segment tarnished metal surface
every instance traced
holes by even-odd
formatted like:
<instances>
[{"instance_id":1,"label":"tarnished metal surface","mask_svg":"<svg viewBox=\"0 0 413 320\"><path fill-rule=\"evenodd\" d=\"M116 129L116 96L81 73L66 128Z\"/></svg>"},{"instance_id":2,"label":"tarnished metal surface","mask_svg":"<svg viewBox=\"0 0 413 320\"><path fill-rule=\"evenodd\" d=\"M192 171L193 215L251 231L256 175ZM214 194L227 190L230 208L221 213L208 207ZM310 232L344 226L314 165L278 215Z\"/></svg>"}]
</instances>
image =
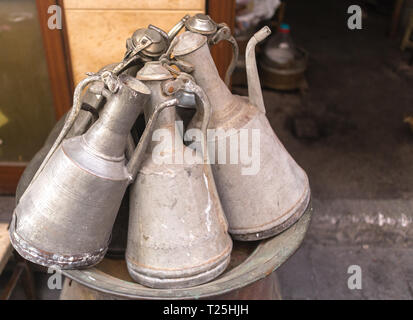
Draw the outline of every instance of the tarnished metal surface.
<instances>
[{"instance_id":1,"label":"tarnished metal surface","mask_svg":"<svg viewBox=\"0 0 413 320\"><path fill-rule=\"evenodd\" d=\"M58 121L58 122L49 134L45 142L43 147L39 150L26 167L19 181L16 192L16 205L43 161L63 127L66 115ZM107 253L108 256L120 258L124 257L125 249L126 251L127 234L126 230L128 225L129 203L128 190L125 195L115 221L111 239ZM91 113L81 110L71 129L66 136L68 138L80 135L84 133L89 128L92 123L92 118ZM103 96L94 92L98 89L99 84L92 84L86 91L82 98L82 103L87 103L101 114L105 100ZM123 72L132 76L136 76L136 71L133 66ZM118 64L114 63L104 67L98 73L113 69ZM132 152L134 147L132 147Z\"/></svg>"},{"instance_id":2,"label":"tarnished metal surface","mask_svg":"<svg viewBox=\"0 0 413 320\"><path fill-rule=\"evenodd\" d=\"M125 191L131 180L131 174L126 170L124 154L128 134L150 93L149 89L139 81L127 75L122 75L118 78L107 72L101 75L103 80L112 91L105 89L101 92L107 99L107 103L100 117L84 135L65 140L52 155L49 162L45 162L44 169L34 179L21 198L14 212L10 230L11 241L17 252L30 261L46 266L58 266L62 268L75 268L92 266L102 259L106 251L115 218Z\"/></svg>"},{"instance_id":3,"label":"tarnished metal surface","mask_svg":"<svg viewBox=\"0 0 413 320\"><path fill-rule=\"evenodd\" d=\"M34 176L43 169L44 164L47 163L51 156L61 144L63 140L83 134L91 124L92 120L91 113L81 110L82 103L86 103L92 108L100 112L105 98L101 93L103 86L103 82L95 82L90 85L83 97L80 98L80 94L83 88L87 86L91 81L90 76L78 89L74 99L75 103L71 113L66 118L67 122L63 119L56 125L42 149L38 152L29 164L24 173L19 183L16 194L16 205L27 188L32 182ZM128 43L128 50L122 62L109 65L101 69L94 77L95 80L99 80L100 75L107 70L112 70L116 74L122 73L135 75L137 66L143 61L148 59L155 58L166 50L168 43L184 25L184 18L171 31L170 39L165 39L163 31L153 26L142 30L137 30L132 38ZM114 243L115 251L113 254L120 255L124 252L126 241L122 241L122 233L116 227L114 240L115 242L119 240L119 243ZM127 219L127 215L123 214L116 221L115 227L122 226ZM127 155L132 156L132 146L129 142L133 140L129 135L128 142ZM151 41L145 41L147 37Z\"/></svg>"},{"instance_id":4,"label":"tarnished metal surface","mask_svg":"<svg viewBox=\"0 0 413 320\"><path fill-rule=\"evenodd\" d=\"M175 42L175 45L173 46L173 50L172 52L175 57L178 57L183 56L197 50L202 47L206 44L208 40L205 36L199 35L197 33L185 32L183 34L179 36Z\"/></svg>"},{"instance_id":5,"label":"tarnished metal surface","mask_svg":"<svg viewBox=\"0 0 413 320\"><path fill-rule=\"evenodd\" d=\"M173 75L166 69L162 66L162 64L157 61L153 61L155 62L147 62L143 68L139 70L136 77L138 80L145 81L159 81L171 79L173 78Z\"/></svg>"},{"instance_id":6,"label":"tarnished metal surface","mask_svg":"<svg viewBox=\"0 0 413 320\"><path fill-rule=\"evenodd\" d=\"M17 205L22 195L29 185L36 172L40 166L50 149L63 127L65 121L65 117L62 117L56 124L52 130L47 138L43 147L39 150L26 167L19 181L16 191L15 200Z\"/></svg>"},{"instance_id":7,"label":"tarnished metal surface","mask_svg":"<svg viewBox=\"0 0 413 320\"><path fill-rule=\"evenodd\" d=\"M66 117L63 127L44 160L35 174L33 180L30 182L29 187L34 180L40 175L45 166L60 146L62 142L66 137L76 120L81 110L81 95L83 91L88 85L92 83L100 80L100 76L96 75L92 75L81 81L76 87L73 99L73 106L70 111Z\"/></svg>"},{"instance_id":8,"label":"tarnished metal surface","mask_svg":"<svg viewBox=\"0 0 413 320\"><path fill-rule=\"evenodd\" d=\"M188 148L183 143L183 138L180 132L175 132L175 109L167 109L160 114L156 128L167 132L172 139L169 143L152 142L148 149L135 183L131 188L130 213L126 259L129 272L133 279L144 285L155 288L176 288L189 287L210 281L224 271L228 264L232 247L232 242L227 232L227 226L209 165L204 163L202 156L193 163L188 163L183 159L183 164L178 161L179 153L184 154ZM150 62L138 74L138 79L146 79L145 83L152 90L151 101L145 109L147 119L153 114L155 106L169 98L163 91L165 81L160 81L168 72L160 63ZM188 78L185 84L177 79L168 88L174 93L182 89L195 93L201 103L199 108L205 116L202 126L205 132L210 118L209 104L205 96L197 93L201 89L194 84L190 85ZM153 155L155 148L157 154L162 154L162 163L157 162Z\"/></svg>"},{"instance_id":9,"label":"tarnished metal surface","mask_svg":"<svg viewBox=\"0 0 413 320\"><path fill-rule=\"evenodd\" d=\"M226 39L233 44L234 59L238 54L238 47L227 25L214 23L208 16L198 15L190 19L186 15L168 34L153 25L137 30L127 44L128 50L123 61L97 74L91 74L76 88L73 107L51 149L17 205L10 228L11 242L18 252L28 260L46 266L57 266L62 269L85 268L98 264L106 253L113 224L128 184L135 182L130 191L130 213L126 265L131 278L146 286L163 290L155 290L113 278L98 270L66 272L67 276L102 292L129 298L163 298L182 299L221 296L254 283L267 276L299 246L309 221L310 212L291 228L309 207L310 193L307 176L286 151L274 133L266 117L255 57L255 45L269 34L269 28L263 28L250 40L246 54L250 99L232 95L219 76L207 46ZM212 171L206 150L209 146L207 131L209 122L213 129L234 130L222 139L240 138L241 129L260 131L260 153L252 153L252 162L259 163L261 169L254 175L242 175L242 165L214 164ZM182 141L183 128L175 132L176 113L172 106L197 107L197 113L190 127L200 127L203 134L202 153L196 163L176 162L176 155L187 148ZM234 246L227 230L237 239L246 241L266 239L283 232L279 237L262 242L244 262L237 266L240 255L233 254L232 264L229 257ZM147 126L135 150L131 129L150 95L152 102L145 107ZM167 130L173 138L172 144L149 142L155 129ZM121 73L142 62L148 62L136 77L147 83L148 87L136 79ZM90 85L85 97L92 102L88 108L95 116L81 112L81 92ZM272 241L290 233L286 250L274 259L274 252L282 243ZM164 163L160 164L153 159L153 151L161 146ZM253 197L244 197L259 184L264 190ZM190 30L172 40L184 25ZM234 66L229 67L226 78L228 82ZM248 139L248 148L253 151L253 140ZM103 109L98 111L103 101L107 101ZM37 157L42 158L45 148ZM214 110L211 117L210 102Z\"/></svg>"},{"instance_id":10,"label":"tarnished metal surface","mask_svg":"<svg viewBox=\"0 0 413 320\"><path fill-rule=\"evenodd\" d=\"M203 298L203 299L226 300L281 300L281 289L276 272L274 272L267 277L242 288L217 296ZM60 300L116 300L121 298L112 295L99 292L88 288L70 279L66 278L60 296ZM117 261L109 262L109 260L104 260L102 264L108 262L105 271L112 276L118 275L120 270L126 272L123 268L121 261ZM124 274L119 275L127 278Z\"/></svg>"},{"instance_id":11,"label":"tarnished metal surface","mask_svg":"<svg viewBox=\"0 0 413 320\"><path fill-rule=\"evenodd\" d=\"M250 103L257 107L261 112L265 114L265 109L262 92L260 81L257 68L256 59L255 48L258 43L262 41L266 38L271 34L271 30L266 26L257 32L249 41L247 45L246 52L246 67L248 86L248 91Z\"/></svg>"},{"instance_id":12,"label":"tarnished metal surface","mask_svg":"<svg viewBox=\"0 0 413 320\"><path fill-rule=\"evenodd\" d=\"M227 294L248 286L270 275L279 267L300 247L310 223L312 210L310 205L304 214L297 223L282 233L275 237L259 242L248 243L247 249L242 243L240 246L248 251L247 258L240 264L234 267L212 282L191 288L183 289L154 289L148 288L133 282L129 279L121 276L126 273L125 268L120 266L123 264L117 264L120 268L107 268L107 263L104 262L96 267L88 270L79 270L63 271L64 275L84 286L99 292L105 294L104 298L150 299L163 299L167 300L178 299L196 299L220 297ZM238 243L235 244L232 256L236 256L239 254Z\"/></svg>"},{"instance_id":13,"label":"tarnished metal surface","mask_svg":"<svg viewBox=\"0 0 413 320\"><path fill-rule=\"evenodd\" d=\"M207 15L199 13L193 16L186 21L185 26L187 30L195 33L199 33L205 35L211 35L216 33L218 29L218 25Z\"/></svg>"},{"instance_id":14,"label":"tarnished metal surface","mask_svg":"<svg viewBox=\"0 0 413 320\"><path fill-rule=\"evenodd\" d=\"M250 91L254 96L249 99L233 95L221 80L208 48L206 44L190 53L180 54L187 51L186 44L191 48L193 43L202 43L202 35L191 33L185 33L177 38L177 51L173 50L173 55L195 66L193 75L198 84L205 90L212 107L212 116L209 128L229 132L223 137L211 137L210 148L215 148L216 155L222 140L226 140L226 149L230 147L230 140L236 136L236 141L241 141L241 130L248 130L250 135L253 129L260 133L259 148L251 152L251 163L259 164L257 172L249 175L242 175L243 164L217 163L212 165L214 176L223 207L229 223L229 231L234 239L245 240L257 240L269 237L286 229L302 215L309 201L310 195L310 190L307 176L285 149L274 132L262 110L249 101L262 101L262 93L255 94L260 87L259 80L256 67L248 67L250 82L254 89ZM265 27L252 41L247 59L247 64L256 64L252 56L254 45L268 34ZM254 197L245 197L258 187L260 185L260 192L256 193ZM201 122L197 115L194 119L192 126L199 127ZM252 137L248 142L248 150L254 150Z\"/></svg>"},{"instance_id":15,"label":"tarnished metal surface","mask_svg":"<svg viewBox=\"0 0 413 320\"><path fill-rule=\"evenodd\" d=\"M143 55L150 57L157 57L161 55L167 48L168 40L163 37L157 30L147 28L143 28L135 31L132 37L128 43L128 46L131 52L142 52ZM149 40L143 44L142 44L142 39ZM142 48L139 47L143 45L148 45Z\"/></svg>"}]
</instances>

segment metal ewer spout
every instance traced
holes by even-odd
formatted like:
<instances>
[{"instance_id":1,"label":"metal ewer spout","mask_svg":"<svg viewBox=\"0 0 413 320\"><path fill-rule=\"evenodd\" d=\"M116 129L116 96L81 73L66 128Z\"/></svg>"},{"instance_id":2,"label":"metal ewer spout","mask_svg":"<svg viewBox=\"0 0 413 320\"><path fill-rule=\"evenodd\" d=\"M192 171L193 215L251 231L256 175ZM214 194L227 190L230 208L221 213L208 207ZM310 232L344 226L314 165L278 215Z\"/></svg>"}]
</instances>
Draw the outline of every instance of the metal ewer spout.
<instances>
[{"instance_id":1,"label":"metal ewer spout","mask_svg":"<svg viewBox=\"0 0 413 320\"><path fill-rule=\"evenodd\" d=\"M127 75L116 76L110 72L104 72L99 77L93 76L93 81L103 81L102 95L107 99L104 109L99 118L85 134L64 140L53 150L43 164L41 169L21 198L14 212L9 232L12 245L20 255L34 263L49 267L53 266L63 269L86 268L99 263L106 253L113 225L125 191L132 180L131 174L127 169L124 153L128 134L138 115L143 111L143 107L151 93L148 87L138 80ZM133 154L133 159L138 158L139 147ZM73 109L76 113L78 100L77 96Z\"/></svg>"},{"instance_id":2,"label":"metal ewer spout","mask_svg":"<svg viewBox=\"0 0 413 320\"><path fill-rule=\"evenodd\" d=\"M264 113L266 112L263 97L257 66L255 49L257 44L267 38L271 33L270 27L265 26L256 33L254 35L249 41L247 45L246 52L246 68L248 85L248 89L249 99L251 104L255 105L258 109Z\"/></svg>"}]
</instances>

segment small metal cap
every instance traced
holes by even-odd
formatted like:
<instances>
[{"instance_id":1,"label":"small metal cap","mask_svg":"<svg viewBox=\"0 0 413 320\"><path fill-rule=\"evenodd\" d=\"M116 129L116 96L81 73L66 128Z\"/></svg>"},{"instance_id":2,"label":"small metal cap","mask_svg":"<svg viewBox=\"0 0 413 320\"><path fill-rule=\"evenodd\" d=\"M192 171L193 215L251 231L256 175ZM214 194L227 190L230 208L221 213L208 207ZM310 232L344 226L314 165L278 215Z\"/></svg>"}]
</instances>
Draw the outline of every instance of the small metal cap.
<instances>
[{"instance_id":1,"label":"small metal cap","mask_svg":"<svg viewBox=\"0 0 413 320\"><path fill-rule=\"evenodd\" d=\"M199 33L205 35L210 35L216 33L218 27L216 23L210 18L210 16L203 14L196 14L196 15L190 18L186 21L185 26L187 30L195 33Z\"/></svg>"},{"instance_id":2,"label":"small metal cap","mask_svg":"<svg viewBox=\"0 0 413 320\"><path fill-rule=\"evenodd\" d=\"M193 52L197 50L203 46L207 41L207 37L198 33L194 33L192 32L186 31L178 37L178 41L175 47L173 48L172 55L176 57L182 56Z\"/></svg>"},{"instance_id":3,"label":"small metal cap","mask_svg":"<svg viewBox=\"0 0 413 320\"><path fill-rule=\"evenodd\" d=\"M139 45L142 38L145 36L152 40L152 44L143 50L142 51L143 54L150 57L155 57L159 56L164 53L167 49L168 44L165 38L157 31L153 29L147 29L143 28L135 31L132 37L132 45L135 47Z\"/></svg>"},{"instance_id":4,"label":"small metal cap","mask_svg":"<svg viewBox=\"0 0 413 320\"><path fill-rule=\"evenodd\" d=\"M173 75L158 61L153 61L151 62L147 62L141 69L137 74L136 78L139 80L144 81L160 81L169 79L173 79Z\"/></svg>"}]
</instances>

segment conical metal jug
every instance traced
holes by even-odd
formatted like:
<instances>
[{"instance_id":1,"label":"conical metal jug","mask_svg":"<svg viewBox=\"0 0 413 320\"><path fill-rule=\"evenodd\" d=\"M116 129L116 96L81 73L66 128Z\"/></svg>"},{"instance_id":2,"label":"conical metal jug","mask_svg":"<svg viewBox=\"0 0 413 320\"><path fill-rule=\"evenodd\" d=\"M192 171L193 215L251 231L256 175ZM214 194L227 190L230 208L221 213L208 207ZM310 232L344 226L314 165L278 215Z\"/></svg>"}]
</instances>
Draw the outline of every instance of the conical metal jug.
<instances>
[{"instance_id":1,"label":"conical metal jug","mask_svg":"<svg viewBox=\"0 0 413 320\"><path fill-rule=\"evenodd\" d=\"M232 248L232 242L227 232L228 225L219 200L210 166L204 160L205 153L196 153L190 162L183 154L193 153L193 149L185 146L182 141L182 130L175 127L175 109L167 109L160 114L154 134L154 139L165 137L163 141L152 141L148 149L130 194L130 212L126 258L128 270L133 279L140 283L153 288L179 288L195 286L209 281L221 274L228 265ZM137 73L137 78L145 83L152 91L151 100L145 108L145 115L148 119L154 113L154 106L166 100L170 94L180 94L180 105L192 100L187 95L195 94L203 116L203 130L206 131L210 115L207 98L191 80L181 75L175 81L169 72L158 62L148 63Z\"/></svg>"},{"instance_id":2,"label":"conical metal jug","mask_svg":"<svg viewBox=\"0 0 413 320\"><path fill-rule=\"evenodd\" d=\"M65 136L66 139L83 134L93 123L99 116L102 111L105 99L102 95L98 94L101 91L103 83L99 82L94 82L87 88L80 101L82 108L79 112L72 126ZM66 113L55 125L45 141L43 146L29 162L20 179L17 187L15 200L17 205L23 193L27 188L56 140L62 130L65 123ZM119 64L115 63L106 66L99 70L98 74L112 70ZM126 74L136 76L136 72L132 68L125 71Z\"/></svg>"},{"instance_id":3,"label":"conical metal jug","mask_svg":"<svg viewBox=\"0 0 413 320\"><path fill-rule=\"evenodd\" d=\"M14 212L9 232L12 245L20 255L33 262L45 266L51 266L67 269L88 267L97 264L103 257L107 249L114 221L126 189L133 179L135 171L131 169L139 166L142 151L147 146L147 139L141 141L126 166L124 157L128 134L132 126L150 95L150 90L140 81L127 75L116 76L108 71L99 75L91 76L80 83L75 90L74 105L55 144L57 148L52 147L30 184L22 196ZM81 93L85 86L96 81L101 81L105 84L101 93L108 100L99 118L86 133L63 141L74 120L71 116L79 109ZM176 104L177 100L172 99L163 105Z\"/></svg>"},{"instance_id":4,"label":"conical metal jug","mask_svg":"<svg viewBox=\"0 0 413 320\"><path fill-rule=\"evenodd\" d=\"M229 223L229 231L235 239L248 241L263 239L277 234L289 227L300 218L310 201L310 190L307 176L286 150L272 129L265 114L265 110L255 57L255 46L270 34L270 29L265 27L255 34L248 44L246 54L249 99L232 94L220 78L207 44L207 38L197 33L185 32L176 39L172 54L175 58L193 66L194 71L192 75L208 96L212 109L212 116L209 127L217 132L222 131L225 135L213 136L209 141L209 150L215 154L219 153L222 142L226 153L230 153L231 140L239 142L239 150L252 150L244 165L241 158L232 165L232 160L227 158L223 164L216 160L212 166L216 183L223 207ZM195 116L192 126L199 127L199 117ZM255 132L259 134L255 142L252 136ZM242 135L247 131L248 141Z\"/></svg>"}]
</instances>

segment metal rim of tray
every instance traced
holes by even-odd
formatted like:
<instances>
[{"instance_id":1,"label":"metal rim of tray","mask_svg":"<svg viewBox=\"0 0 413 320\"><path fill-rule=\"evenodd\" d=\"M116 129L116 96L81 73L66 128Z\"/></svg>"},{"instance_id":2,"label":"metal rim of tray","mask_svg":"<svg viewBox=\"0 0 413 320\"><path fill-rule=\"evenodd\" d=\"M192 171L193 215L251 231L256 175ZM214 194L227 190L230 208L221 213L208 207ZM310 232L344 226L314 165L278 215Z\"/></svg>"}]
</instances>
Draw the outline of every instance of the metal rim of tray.
<instances>
[{"instance_id":1,"label":"metal rim of tray","mask_svg":"<svg viewBox=\"0 0 413 320\"><path fill-rule=\"evenodd\" d=\"M245 261L233 269L214 280L210 282L196 287L181 289L154 289L146 287L137 283L125 281L114 277L94 268L83 270L65 270L61 272L69 278L93 290L121 298L136 299L166 299L170 300L179 299L197 299L218 296L249 285L268 276L284 263L300 246L304 238L309 226L313 209L310 202L303 216L291 227L277 236L266 240L262 240L257 247Z\"/></svg>"}]
</instances>

